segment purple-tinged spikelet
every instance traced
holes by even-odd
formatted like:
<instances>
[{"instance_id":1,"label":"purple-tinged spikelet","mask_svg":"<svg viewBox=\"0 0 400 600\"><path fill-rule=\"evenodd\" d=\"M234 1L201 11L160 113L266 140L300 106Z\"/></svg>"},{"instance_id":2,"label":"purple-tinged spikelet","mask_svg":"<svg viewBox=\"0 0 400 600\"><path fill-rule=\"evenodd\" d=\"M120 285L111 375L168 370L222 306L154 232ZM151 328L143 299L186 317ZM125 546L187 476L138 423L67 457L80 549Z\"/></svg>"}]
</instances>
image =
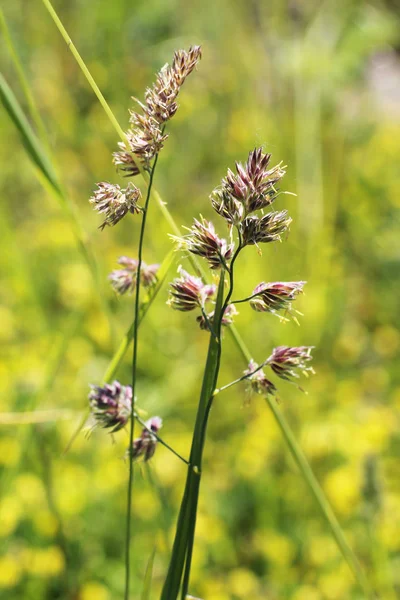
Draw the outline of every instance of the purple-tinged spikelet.
<instances>
[{"instance_id":1,"label":"purple-tinged spikelet","mask_svg":"<svg viewBox=\"0 0 400 600\"><path fill-rule=\"evenodd\" d=\"M108 277L115 292L122 295L128 292L132 293L135 286L138 264L138 260L124 256L123 256L118 259L118 263L124 267L123 269L119 269L112 271ZM147 265L143 260L141 266L141 282L145 288L151 288L157 281L157 273L159 268L158 264Z\"/></svg>"},{"instance_id":2,"label":"purple-tinged spikelet","mask_svg":"<svg viewBox=\"0 0 400 600\"><path fill-rule=\"evenodd\" d=\"M261 283L254 289L250 303L251 307L258 312L267 312L276 313L277 311L284 310L291 314L292 310L292 303L298 295L303 292L303 288L306 282L300 281L298 282L287 282ZM293 317L295 321L297 318Z\"/></svg>"},{"instance_id":3,"label":"purple-tinged spikelet","mask_svg":"<svg viewBox=\"0 0 400 600\"><path fill-rule=\"evenodd\" d=\"M232 325L234 321L234 317L239 314L234 304L229 304L226 308L222 317L221 322L222 326L227 326ZM214 311L207 314L207 320L204 315L199 315L196 319L199 325L202 330L209 330L209 323L212 327L214 323Z\"/></svg>"},{"instance_id":4,"label":"purple-tinged spikelet","mask_svg":"<svg viewBox=\"0 0 400 600\"><path fill-rule=\"evenodd\" d=\"M112 432L116 432L124 427L128 421L130 416L132 403L132 390L130 386L122 386L117 380L110 384L105 384L103 387L99 386L91 385L91 390L89 394L89 402L92 415L95 420L97 425L103 428L112 428Z\"/></svg>"},{"instance_id":5,"label":"purple-tinged spikelet","mask_svg":"<svg viewBox=\"0 0 400 600\"><path fill-rule=\"evenodd\" d=\"M246 217L240 226L243 240L243 245L257 245L260 243L267 243L275 241L281 241L283 234L287 232L292 220L288 215L288 211L284 210L277 212L271 212L266 214L261 217L253 216Z\"/></svg>"},{"instance_id":6,"label":"purple-tinged spikelet","mask_svg":"<svg viewBox=\"0 0 400 600\"><path fill-rule=\"evenodd\" d=\"M261 147L251 151L245 165L236 162L236 173L228 169L227 175L222 181L220 187L214 190L210 197L213 208L226 219L229 225L237 225L249 214L267 207L274 201L278 194L276 185L285 173L285 169L280 165L268 169L271 154L264 154Z\"/></svg>"},{"instance_id":7,"label":"purple-tinged spikelet","mask_svg":"<svg viewBox=\"0 0 400 600\"><path fill-rule=\"evenodd\" d=\"M224 218L230 226L239 224L243 220L245 213L245 209L243 203L236 199L222 188L223 189L215 189L210 196L211 203L216 212Z\"/></svg>"},{"instance_id":8,"label":"purple-tinged spikelet","mask_svg":"<svg viewBox=\"0 0 400 600\"><path fill-rule=\"evenodd\" d=\"M268 170L271 154L264 154L261 147L250 152L247 162L244 166L236 161L236 175L229 169L226 177L221 184L223 188L229 195L244 203L246 214L253 212L266 207L272 203L276 197L277 193L275 186L284 175L285 171L280 164Z\"/></svg>"},{"instance_id":9,"label":"purple-tinged spikelet","mask_svg":"<svg viewBox=\"0 0 400 600\"><path fill-rule=\"evenodd\" d=\"M167 303L174 309L186 312L199 308L204 309L205 303L214 296L216 289L216 285L205 285L201 278L190 275L181 267L177 269L181 277L175 279L170 285L169 298Z\"/></svg>"},{"instance_id":10,"label":"purple-tinged spikelet","mask_svg":"<svg viewBox=\"0 0 400 600\"><path fill-rule=\"evenodd\" d=\"M170 236L178 242L180 248L183 248L194 254L204 258L207 260L211 269L215 270L220 268L229 261L232 256L234 245L221 238L216 234L214 226L211 222L201 218L201 220L194 219L194 223L192 227L188 229L189 233L182 237Z\"/></svg>"},{"instance_id":11,"label":"purple-tinged spikelet","mask_svg":"<svg viewBox=\"0 0 400 600\"><path fill-rule=\"evenodd\" d=\"M259 394L267 396L268 395L275 396L277 391L275 386L266 376L262 368L253 373L258 367L259 365L252 360L249 361L248 368L244 371L244 375L248 375L247 381L249 382L249 386L250 390Z\"/></svg>"},{"instance_id":12,"label":"purple-tinged spikelet","mask_svg":"<svg viewBox=\"0 0 400 600\"><path fill-rule=\"evenodd\" d=\"M118 142L119 149L121 150L113 153L113 162L116 166L117 170L123 173L125 177L131 177L135 176L139 174L140 170L134 158L130 152L126 151L126 145L122 142Z\"/></svg>"},{"instance_id":13,"label":"purple-tinged spikelet","mask_svg":"<svg viewBox=\"0 0 400 600\"><path fill-rule=\"evenodd\" d=\"M299 377L298 370L306 376L310 373L315 373L312 367L308 366L308 362L312 360L311 352L314 347L306 346L294 347L280 346L274 349L272 354L268 359L267 363L276 375L283 379L288 380Z\"/></svg>"},{"instance_id":14,"label":"purple-tinged spikelet","mask_svg":"<svg viewBox=\"0 0 400 600\"><path fill-rule=\"evenodd\" d=\"M121 189L119 185L101 182L98 186L90 200L96 210L106 218L100 227L102 230L106 225L113 226L119 222L128 212L133 214L141 212L141 208L137 204L141 196L140 190L130 182L125 189Z\"/></svg>"},{"instance_id":15,"label":"purple-tinged spikelet","mask_svg":"<svg viewBox=\"0 0 400 600\"><path fill-rule=\"evenodd\" d=\"M131 456L133 461L135 461L141 458L146 462L154 455L157 444L157 440L156 436L161 428L162 426L162 419L159 417L153 417L147 421L146 420L145 426L142 430L140 437L136 438L133 443L132 452Z\"/></svg>"},{"instance_id":16,"label":"purple-tinged spikelet","mask_svg":"<svg viewBox=\"0 0 400 600\"><path fill-rule=\"evenodd\" d=\"M182 85L187 77L193 70L201 57L201 46L193 46L188 51L182 50L175 52L172 66L166 64L157 75L155 84L150 88L146 89L144 103L137 101L142 113L130 110L130 121L131 127L126 133L128 146L123 142L118 143L120 150L113 154L114 163L118 169L124 172L126 176L134 176L140 172L139 163L143 169L149 168L151 160L162 148L168 136L163 133L163 127L166 122L173 117L179 107L176 100Z\"/></svg>"}]
</instances>

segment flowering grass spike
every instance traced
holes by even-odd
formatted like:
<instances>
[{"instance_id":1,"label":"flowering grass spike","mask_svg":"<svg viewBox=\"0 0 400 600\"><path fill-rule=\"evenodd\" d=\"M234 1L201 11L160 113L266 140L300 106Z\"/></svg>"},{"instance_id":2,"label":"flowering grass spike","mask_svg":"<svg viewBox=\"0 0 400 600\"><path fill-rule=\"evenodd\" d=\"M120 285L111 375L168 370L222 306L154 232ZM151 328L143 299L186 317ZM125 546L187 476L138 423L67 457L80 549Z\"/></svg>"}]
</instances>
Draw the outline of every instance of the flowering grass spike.
<instances>
[{"instance_id":1,"label":"flowering grass spike","mask_svg":"<svg viewBox=\"0 0 400 600\"><path fill-rule=\"evenodd\" d=\"M274 349L272 354L269 358L267 362L276 375L283 379L289 380L299 377L298 370L306 376L310 373L315 373L312 367L308 366L308 362L312 360L311 352L314 347L303 346L297 347L279 346Z\"/></svg>"},{"instance_id":2,"label":"flowering grass spike","mask_svg":"<svg viewBox=\"0 0 400 600\"><path fill-rule=\"evenodd\" d=\"M100 386L92 385L89 395L89 402L92 416L95 418L96 424L103 428L112 428L113 433L123 428L127 423L130 416L132 404L132 388L129 386L123 386L117 380L110 384L106 384L102 387Z\"/></svg>"},{"instance_id":3,"label":"flowering grass spike","mask_svg":"<svg viewBox=\"0 0 400 600\"><path fill-rule=\"evenodd\" d=\"M249 383L249 389L254 392L261 395L267 395L276 396L277 389L273 383L267 378L263 370L264 369L259 369L259 365L252 360L249 361L248 368L244 372Z\"/></svg>"},{"instance_id":4,"label":"flowering grass spike","mask_svg":"<svg viewBox=\"0 0 400 600\"><path fill-rule=\"evenodd\" d=\"M162 419L159 417L153 417L148 420L143 428L140 436L134 440L132 450L131 457L133 461L136 461L142 457L146 463L154 455L157 444L157 439L156 435L162 426Z\"/></svg>"},{"instance_id":5,"label":"flowering grass spike","mask_svg":"<svg viewBox=\"0 0 400 600\"><path fill-rule=\"evenodd\" d=\"M175 279L170 285L169 297L168 304L173 308L184 312L193 310L197 308L204 309L206 303L214 296L216 289L216 285L205 285L201 278L190 275L180 266L178 272L181 276Z\"/></svg>"},{"instance_id":6,"label":"flowering grass spike","mask_svg":"<svg viewBox=\"0 0 400 600\"><path fill-rule=\"evenodd\" d=\"M292 303L299 294L303 292L303 288L306 282L302 281L298 282L290 282L260 283L254 290L249 303L252 308L257 312L270 312L275 314L277 311L284 310L290 313L293 313Z\"/></svg>"},{"instance_id":7,"label":"flowering grass spike","mask_svg":"<svg viewBox=\"0 0 400 600\"><path fill-rule=\"evenodd\" d=\"M121 269L118 269L111 272L108 277L115 292L121 295L125 294L127 292L132 293L135 287L138 265L138 260L124 256L123 256L118 259L119 264L125 268ZM142 260L140 278L141 276L141 283L145 288L149 288L155 285L157 281L157 275L160 265L156 264L148 265Z\"/></svg>"},{"instance_id":8,"label":"flowering grass spike","mask_svg":"<svg viewBox=\"0 0 400 600\"><path fill-rule=\"evenodd\" d=\"M116 225L128 212L132 214L137 214L141 212L141 208L137 205L141 195L140 190L130 182L125 189L121 189L119 185L101 182L89 201L93 204L96 210L105 217L104 222L100 225L100 229L104 229L107 225L112 226Z\"/></svg>"},{"instance_id":9,"label":"flowering grass spike","mask_svg":"<svg viewBox=\"0 0 400 600\"><path fill-rule=\"evenodd\" d=\"M188 228L189 233L182 237L170 236L178 242L178 247L186 250L195 255L205 258L208 262L211 269L215 270L225 266L232 256L234 245L219 237L216 232L213 223L202 218L199 220L194 218L194 223L191 228Z\"/></svg>"},{"instance_id":10,"label":"flowering grass spike","mask_svg":"<svg viewBox=\"0 0 400 600\"><path fill-rule=\"evenodd\" d=\"M176 100L182 85L187 77L194 69L201 57L201 46L191 46L188 51L180 50L174 53L172 65L166 64L158 73L153 87L146 89L144 103L136 100L142 112L130 111L130 127L126 133L127 143L122 142L118 143L120 150L113 154L114 165L127 176L136 176L142 169L150 169L152 159L160 152L168 136L164 132L165 125L175 114L178 108Z\"/></svg>"}]
</instances>

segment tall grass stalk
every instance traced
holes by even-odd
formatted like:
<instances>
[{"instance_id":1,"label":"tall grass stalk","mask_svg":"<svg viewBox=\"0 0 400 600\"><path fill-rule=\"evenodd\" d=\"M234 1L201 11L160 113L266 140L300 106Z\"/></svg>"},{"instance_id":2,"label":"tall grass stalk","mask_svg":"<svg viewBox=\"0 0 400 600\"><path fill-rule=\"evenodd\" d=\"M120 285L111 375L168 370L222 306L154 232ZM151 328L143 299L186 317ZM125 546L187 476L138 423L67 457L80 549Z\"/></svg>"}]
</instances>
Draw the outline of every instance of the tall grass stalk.
<instances>
[{"instance_id":1,"label":"tall grass stalk","mask_svg":"<svg viewBox=\"0 0 400 600\"><path fill-rule=\"evenodd\" d=\"M153 181L158 159L158 153L155 157L151 170L150 179L143 211L138 244L138 260L135 289L134 319L133 324L133 345L132 368L132 399L130 419L129 446L129 456L132 452L134 439L135 413L135 398L137 374L138 344L140 305L141 273L143 257L143 251L148 210L149 206ZM131 548L131 531L132 509L132 495L134 475L134 465L133 456L130 456L129 465L129 474L127 500L126 539L125 564L125 600L129 600L130 580Z\"/></svg>"},{"instance_id":2,"label":"tall grass stalk","mask_svg":"<svg viewBox=\"0 0 400 600\"><path fill-rule=\"evenodd\" d=\"M100 91L83 60L77 51L49 0L41 0L44 4L64 38L68 46L81 69L99 100L122 141L126 141L125 135L115 118L111 110ZM316 481L308 462L304 456L304 461L300 458L297 445L291 446L288 441L288 436L295 438L287 422L282 419L281 423L277 420L278 424L286 434L284 438L299 467L301 474L311 491L321 510L324 512L324 508L321 502L321 495L324 499L324 503L329 506L328 501L321 490L321 494L316 494L314 492ZM368 598L374 598L371 589L364 576L360 576L359 569L354 569L354 564L359 564L357 559L342 533L343 539L341 544L338 543L337 534L335 531L335 523L332 518L333 512L331 509L331 514L327 516L327 522L342 554L356 578L357 582ZM153 190L153 194L163 214L175 233L179 230L172 216L156 190ZM240 351L248 356L249 354L244 343L239 335L232 329L232 333ZM191 257L188 258L192 261L197 268L197 262ZM148 183L148 178L142 173L145 183ZM276 420L279 413L278 410L273 413ZM308 475L305 471L305 463L309 470Z\"/></svg>"}]
</instances>

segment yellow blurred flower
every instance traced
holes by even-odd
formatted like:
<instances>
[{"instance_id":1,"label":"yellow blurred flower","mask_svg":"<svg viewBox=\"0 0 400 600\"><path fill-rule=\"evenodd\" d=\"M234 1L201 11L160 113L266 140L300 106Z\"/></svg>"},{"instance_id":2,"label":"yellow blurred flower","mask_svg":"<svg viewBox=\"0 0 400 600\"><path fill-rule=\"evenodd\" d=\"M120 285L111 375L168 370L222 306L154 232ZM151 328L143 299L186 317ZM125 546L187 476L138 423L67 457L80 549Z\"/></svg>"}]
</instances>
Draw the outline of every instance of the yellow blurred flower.
<instances>
[{"instance_id":1,"label":"yellow blurred flower","mask_svg":"<svg viewBox=\"0 0 400 600\"><path fill-rule=\"evenodd\" d=\"M330 472L325 478L324 487L329 499L333 503L333 508L343 515L349 515L354 511L360 499L361 478L359 470L350 464L346 464Z\"/></svg>"},{"instance_id":2,"label":"yellow blurred flower","mask_svg":"<svg viewBox=\"0 0 400 600\"><path fill-rule=\"evenodd\" d=\"M241 598L246 599L257 593L259 587L259 583L258 579L254 573L249 570L242 568L237 568L229 573L228 578L228 582L229 588L231 592Z\"/></svg>"},{"instance_id":3,"label":"yellow blurred flower","mask_svg":"<svg viewBox=\"0 0 400 600\"><path fill-rule=\"evenodd\" d=\"M155 495L155 490L143 489L138 486L135 491L135 510L139 514L141 519L149 521L152 521L157 514L159 510L159 503Z\"/></svg>"},{"instance_id":4,"label":"yellow blurred flower","mask_svg":"<svg viewBox=\"0 0 400 600\"><path fill-rule=\"evenodd\" d=\"M59 271L59 291L60 297L64 305L76 309L83 308L90 303L93 286L91 275L86 265L82 264L66 264Z\"/></svg>"},{"instance_id":5,"label":"yellow blurred flower","mask_svg":"<svg viewBox=\"0 0 400 600\"><path fill-rule=\"evenodd\" d=\"M64 556L61 550L58 546L50 546L46 548L26 548L22 553L21 557L24 568L27 572L40 577L51 577L57 575L62 572L65 566Z\"/></svg>"},{"instance_id":6,"label":"yellow blurred flower","mask_svg":"<svg viewBox=\"0 0 400 600\"><path fill-rule=\"evenodd\" d=\"M317 588L309 586L310 585L306 585L300 587L295 591L290 600L322 600L322 596L320 592Z\"/></svg>"},{"instance_id":7,"label":"yellow blurred flower","mask_svg":"<svg viewBox=\"0 0 400 600\"><path fill-rule=\"evenodd\" d=\"M311 563L316 566L322 566L338 558L339 552L335 542L331 536L322 534L320 535L313 535L310 540L308 547L308 556Z\"/></svg>"},{"instance_id":8,"label":"yellow blurred flower","mask_svg":"<svg viewBox=\"0 0 400 600\"><path fill-rule=\"evenodd\" d=\"M110 595L106 587L100 583L94 582L86 582L82 587L79 596L79 600L110 600Z\"/></svg>"},{"instance_id":9,"label":"yellow blurred flower","mask_svg":"<svg viewBox=\"0 0 400 600\"><path fill-rule=\"evenodd\" d=\"M8 467L15 465L18 461L20 456L21 450L19 441L15 438L8 437L0 438L0 463Z\"/></svg>"},{"instance_id":10,"label":"yellow blurred flower","mask_svg":"<svg viewBox=\"0 0 400 600\"><path fill-rule=\"evenodd\" d=\"M7 536L11 534L14 530L20 519L22 512L22 507L20 502L18 498L14 496L9 495L4 497L0 502L0 536Z\"/></svg>"},{"instance_id":11,"label":"yellow blurred flower","mask_svg":"<svg viewBox=\"0 0 400 600\"><path fill-rule=\"evenodd\" d=\"M206 515L202 513L199 513L197 521L196 530L196 536L199 536L199 538L206 541L211 544L217 542L223 537L224 533L223 525L221 521L216 517L212 515Z\"/></svg>"},{"instance_id":12,"label":"yellow blurred flower","mask_svg":"<svg viewBox=\"0 0 400 600\"><path fill-rule=\"evenodd\" d=\"M350 591L353 586L353 579L347 565L341 565L333 571L329 573L321 575L318 580L318 588L323 595L324 600L343 600L346 598L350 598Z\"/></svg>"},{"instance_id":13,"label":"yellow blurred flower","mask_svg":"<svg viewBox=\"0 0 400 600\"><path fill-rule=\"evenodd\" d=\"M200 582L201 586L201 597L207 600L231 600L232 596L227 588L227 584L225 580L209 577L211 578L205 578Z\"/></svg>"},{"instance_id":14,"label":"yellow blurred flower","mask_svg":"<svg viewBox=\"0 0 400 600\"><path fill-rule=\"evenodd\" d=\"M273 563L278 566L289 566L294 558L296 550L295 545L291 539L275 530L271 529L264 529L257 532L254 537L254 543L255 547L266 556Z\"/></svg>"},{"instance_id":15,"label":"yellow blurred flower","mask_svg":"<svg viewBox=\"0 0 400 600\"><path fill-rule=\"evenodd\" d=\"M56 502L61 512L67 515L74 515L79 513L86 505L88 501L88 494L89 488L92 484L89 471L82 466L64 463L56 470L54 488L56 498Z\"/></svg>"},{"instance_id":16,"label":"yellow blurred flower","mask_svg":"<svg viewBox=\"0 0 400 600\"><path fill-rule=\"evenodd\" d=\"M46 496L42 481L37 476L32 473L23 473L17 477L14 483L15 491L21 502L29 510L36 508L46 502Z\"/></svg>"},{"instance_id":17,"label":"yellow blurred flower","mask_svg":"<svg viewBox=\"0 0 400 600\"><path fill-rule=\"evenodd\" d=\"M16 559L11 556L4 556L0 558L0 588L12 587L17 584L20 578L21 572L21 568L19 563Z\"/></svg>"},{"instance_id":18,"label":"yellow blurred flower","mask_svg":"<svg viewBox=\"0 0 400 600\"><path fill-rule=\"evenodd\" d=\"M47 509L42 509L34 512L32 516L32 521L36 531L44 536L51 537L56 533L57 529L57 521L53 514L51 514Z\"/></svg>"}]
</instances>

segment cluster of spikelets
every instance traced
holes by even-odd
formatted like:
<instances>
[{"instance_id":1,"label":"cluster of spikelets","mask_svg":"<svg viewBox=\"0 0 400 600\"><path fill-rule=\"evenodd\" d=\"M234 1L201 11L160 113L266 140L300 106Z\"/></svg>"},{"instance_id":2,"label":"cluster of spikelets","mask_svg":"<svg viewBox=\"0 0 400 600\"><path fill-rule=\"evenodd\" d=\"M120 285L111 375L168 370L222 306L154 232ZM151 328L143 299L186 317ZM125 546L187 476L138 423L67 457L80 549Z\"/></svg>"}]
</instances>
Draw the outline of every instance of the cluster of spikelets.
<instances>
[{"instance_id":1,"label":"cluster of spikelets","mask_svg":"<svg viewBox=\"0 0 400 600\"><path fill-rule=\"evenodd\" d=\"M166 64L157 75L156 81L152 87L146 90L144 103L137 101L141 112L130 111L130 127L125 134L126 142L119 142L120 150L113 154L113 161L116 166L125 176L132 177L150 169L152 161L162 148L168 136L164 131L165 125L174 115L178 109L177 99L180 89L188 75L192 72L201 57L201 47L193 46L188 51L182 50L175 52L172 65ZM131 181L124 190L117 185L106 183L99 183L98 188L89 200L104 218L101 229L107 225L112 226L119 222L128 213L139 213L142 209L139 204L141 196L140 191Z\"/></svg>"},{"instance_id":2,"label":"cluster of spikelets","mask_svg":"<svg viewBox=\"0 0 400 600\"><path fill-rule=\"evenodd\" d=\"M195 220L183 237L172 236L179 248L206 260L211 271L223 269L229 274L240 251L247 246L255 245L261 254L260 245L281 240L288 234L291 221L287 210L265 212L280 194L278 184L286 172L283 165L270 166L271 155L263 152L263 148L254 148L245 164L236 163L235 173L229 169L226 176L210 196L211 206L224 220L227 227L228 240L219 236L212 222L201 217ZM178 107L176 100L182 85L201 57L201 47L193 46L187 51L175 52L172 65L165 65L158 74L154 86L146 90L144 103L138 102L140 112L130 111L130 128L126 133L126 142L120 142L120 150L113 155L114 165L126 176L134 176L141 172L150 170L152 162L166 141L165 124L175 113ZM276 387L265 375L263 368L267 366L280 378L292 381L302 373L306 375L314 370L308 364L311 359L311 347L293 347L279 346L260 366L251 360L242 378L248 380L250 389L263 395L276 395ZM254 311L271 313L286 321L286 315L297 321L292 303L303 290L305 282L286 282L260 283L247 298L227 303L221 317L220 325L231 326L238 312L235 304L248 301ZM216 285L205 283L201 277L192 275L179 266L179 276L171 283L168 304L178 311L198 311L197 321L201 329L214 333L214 310L208 310L208 305L216 301ZM132 409L132 389L116 382L101 387L93 386L89 396L92 415L97 424L114 432L124 427L128 422ZM116 225L127 213L138 214L143 211L139 204L141 192L131 181L123 190L117 185L102 182L89 200L104 218L101 228ZM118 261L122 268L113 271L109 277L112 286L119 295L132 292L136 284L139 261L128 257L120 257ZM144 428L140 437L133 441L132 457L142 456L147 460L153 453L161 420L155 416ZM140 272L140 285L149 290L156 284L159 265L147 265L142 261Z\"/></svg>"},{"instance_id":3,"label":"cluster of spikelets","mask_svg":"<svg viewBox=\"0 0 400 600\"><path fill-rule=\"evenodd\" d=\"M131 177L150 170L153 161L162 148L168 136L165 132L165 123L174 116L178 108L177 99L180 89L188 75L193 71L201 57L201 47L193 46L188 51L182 50L175 52L171 66L166 64L157 75L154 85L146 90L144 102L135 101L139 104L140 112L130 111L130 127L125 134L126 141L119 144L120 149L113 154L113 163L124 176ZM92 419L96 425L115 433L126 426L132 416L132 386L123 386L118 381L102 386L91 386L89 401ZM100 227L113 226L129 213L134 215L142 213L144 209L140 206L141 192L131 181L123 190L119 185L106 182L101 182L89 200L104 219ZM141 458L147 461L153 456L162 422L159 417L153 417L143 424L141 435L134 440L130 453L133 460ZM115 292L121 295L134 292L139 268L139 260L123 256L118 259L118 263L123 268L114 270L108 277ZM142 261L140 267L140 284L149 291L157 282L158 264L148 265Z\"/></svg>"},{"instance_id":4,"label":"cluster of spikelets","mask_svg":"<svg viewBox=\"0 0 400 600\"><path fill-rule=\"evenodd\" d=\"M288 232L291 220L286 210L265 212L280 194L278 184L286 172L282 165L270 166L271 155L263 152L263 148L255 148L249 155L245 166L237 162L235 172L229 170L221 184L210 196L211 205L227 224L228 240L219 236L213 223L201 217L195 220L183 237L172 236L177 243L178 248L206 260L211 270L225 269L229 275L239 252L246 246L255 245L260 253L260 244L281 241ZM292 305L297 296L303 292L305 281L260 283L247 298L227 303L220 325L230 326L238 312L235 305L241 302L248 302L254 311L274 313L282 320L287 320L286 314L297 322L295 313L299 314ZM307 375L313 369L307 364L311 359L311 347L290 347L282 346L275 349L269 358L259 366L252 360L242 378L249 381L251 389L258 393L275 395L276 389L273 383L269 381L262 368L268 365L277 376L287 380L294 380L300 371ZM182 311L199 310L197 318L201 328L213 332L214 311L207 312L207 304L215 302L216 286L205 283L201 277L191 275L179 267L179 276L171 283L168 303L174 309Z\"/></svg>"}]
</instances>

